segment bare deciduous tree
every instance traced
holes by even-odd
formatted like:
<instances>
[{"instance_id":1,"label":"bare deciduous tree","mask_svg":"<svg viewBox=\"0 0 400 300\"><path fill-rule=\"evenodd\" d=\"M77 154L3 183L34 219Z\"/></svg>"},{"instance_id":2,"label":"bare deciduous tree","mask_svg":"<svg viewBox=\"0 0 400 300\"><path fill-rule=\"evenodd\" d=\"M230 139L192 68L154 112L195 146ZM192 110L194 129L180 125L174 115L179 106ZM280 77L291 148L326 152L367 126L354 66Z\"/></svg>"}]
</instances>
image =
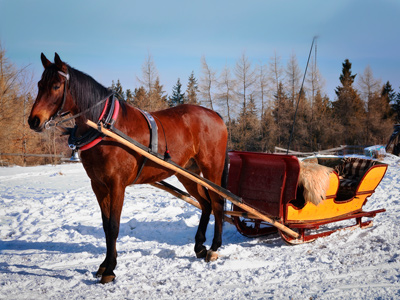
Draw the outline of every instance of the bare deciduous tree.
<instances>
[{"instance_id":1,"label":"bare deciduous tree","mask_svg":"<svg viewBox=\"0 0 400 300\"><path fill-rule=\"evenodd\" d=\"M294 53L293 52L287 64L287 66L285 70L286 78L287 84L286 82L288 92L288 96L290 100L292 105L296 105L297 100L297 96L300 90L301 73L300 69L298 65L297 59Z\"/></svg>"},{"instance_id":2,"label":"bare deciduous tree","mask_svg":"<svg viewBox=\"0 0 400 300\"><path fill-rule=\"evenodd\" d=\"M365 125L366 133L366 143L370 144L385 143L392 129L393 121L389 116L390 114L390 108L389 103L382 93L382 85L381 81L374 78L372 70L368 65L358 80L360 95L366 106L366 127Z\"/></svg>"},{"instance_id":3,"label":"bare deciduous tree","mask_svg":"<svg viewBox=\"0 0 400 300\"><path fill-rule=\"evenodd\" d=\"M226 65L220 75L218 82L218 90L219 92L217 97L222 107L226 109L226 114L228 121L229 142L232 143L232 122L233 116L236 112L238 105L238 99L236 96L236 81L231 77L231 73L230 68Z\"/></svg>"},{"instance_id":4,"label":"bare deciduous tree","mask_svg":"<svg viewBox=\"0 0 400 300\"><path fill-rule=\"evenodd\" d=\"M200 79L199 84L199 88L200 94L202 98L201 102L205 104L205 105L213 110L214 110L214 90L216 86L217 82L216 77L216 72L209 67L204 56L203 56L201 60L202 68L202 76Z\"/></svg>"},{"instance_id":5,"label":"bare deciduous tree","mask_svg":"<svg viewBox=\"0 0 400 300\"><path fill-rule=\"evenodd\" d=\"M137 79L140 83L142 85L146 88L147 93L150 93L156 81L159 77L157 69L151 53L148 53L148 55L143 64L141 70L142 68L142 78L137 77Z\"/></svg>"},{"instance_id":6,"label":"bare deciduous tree","mask_svg":"<svg viewBox=\"0 0 400 300\"><path fill-rule=\"evenodd\" d=\"M251 90L256 81L256 75L255 71L252 67L251 63L245 53L243 51L242 55L236 63L235 70L236 79L238 88L238 93L241 99L242 99L243 109L246 110L246 104L248 96L254 92Z\"/></svg>"},{"instance_id":7,"label":"bare deciduous tree","mask_svg":"<svg viewBox=\"0 0 400 300\"><path fill-rule=\"evenodd\" d=\"M279 87L280 84L283 80L283 69L281 65L280 58L281 57L277 56L276 52L274 52L274 56L270 58L269 69L269 79L271 83L271 96L270 94L271 101L275 101L275 97L279 92L280 88Z\"/></svg>"},{"instance_id":8,"label":"bare deciduous tree","mask_svg":"<svg viewBox=\"0 0 400 300\"><path fill-rule=\"evenodd\" d=\"M268 72L268 68L260 62L260 63L257 68L257 72L256 76L257 82L257 94L258 94L261 106L261 116L263 115L266 108L267 92L268 92L269 80L267 70Z\"/></svg>"}]
</instances>

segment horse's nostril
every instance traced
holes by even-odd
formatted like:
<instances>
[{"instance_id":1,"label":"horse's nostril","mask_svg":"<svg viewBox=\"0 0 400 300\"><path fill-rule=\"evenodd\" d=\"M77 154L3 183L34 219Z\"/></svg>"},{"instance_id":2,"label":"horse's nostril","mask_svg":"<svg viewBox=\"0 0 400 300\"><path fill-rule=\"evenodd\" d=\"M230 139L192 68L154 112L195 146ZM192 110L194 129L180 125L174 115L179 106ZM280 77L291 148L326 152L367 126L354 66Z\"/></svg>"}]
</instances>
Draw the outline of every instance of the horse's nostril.
<instances>
[{"instance_id":1,"label":"horse's nostril","mask_svg":"<svg viewBox=\"0 0 400 300\"><path fill-rule=\"evenodd\" d=\"M28 124L29 123L31 129L36 129L40 124L40 120L39 118L35 116L34 118L28 120Z\"/></svg>"}]
</instances>

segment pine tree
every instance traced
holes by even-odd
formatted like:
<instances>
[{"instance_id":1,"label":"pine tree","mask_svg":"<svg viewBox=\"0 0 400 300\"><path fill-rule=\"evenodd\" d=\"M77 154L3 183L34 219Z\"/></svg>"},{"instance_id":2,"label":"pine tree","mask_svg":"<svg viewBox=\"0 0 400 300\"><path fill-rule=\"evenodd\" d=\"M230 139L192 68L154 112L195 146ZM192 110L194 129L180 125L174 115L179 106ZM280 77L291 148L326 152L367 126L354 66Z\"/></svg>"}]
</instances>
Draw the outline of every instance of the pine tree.
<instances>
[{"instance_id":1,"label":"pine tree","mask_svg":"<svg viewBox=\"0 0 400 300\"><path fill-rule=\"evenodd\" d=\"M157 78L154 83L149 94L148 95L148 99L149 105L148 110L151 111L159 110L164 109L168 106L167 99L167 95L164 95L165 91L163 91L163 85L160 84L159 78Z\"/></svg>"},{"instance_id":2,"label":"pine tree","mask_svg":"<svg viewBox=\"0 0 400 300\"><path fill-rule=\"evenodd\" d=\"M394 113L394 112L391 105L395 102L396 96L396 94L389 81L387 81L384 85L382 89L381 96L384 100L385 111L384 118L389 118L393 117Z\"/></svg>"},{"instance_id":3,"label":"pine tree","mask_svg":"<svg viewBox=\"0 0 400 300\"><path fill-rule=\"evenodd\" d=\"M135 88L133 96L133 102L134 106L143 110L147 110L148 100L147 94L145 88L142 86L138 87L140 88Z\"/></svg>"},{"instance_id":4,"label":"pine tree","mask_svg":"<svg viewBox=\"0 0 400 300\"><path fill-rule=\"evenodd\" d=\"M340 96L342 90L351 87L354 81L357 74L352 75L351 67L352 65L348 59L345 59L345 61L342 65L342 73L339 78L342 85L342 87L337 87L335 92L338 97Z\"/></svg>"},{"instance_id":5,"label":"pine tree","mask_svg":"<svg viewBox=\"0 0 400 300\"><path fill-rule=\"evenodd\" d=\"M311 107L310 103L307 99L303 89L299 97L300 99L295 101L299 101L296 118L296 120L293 119L295 114L290 121L292 123L290 128L292 129L294 121L295 121L293 131L292 139L291 144L291 148L300 151L307 151L312 147L312 143L309 135L310 133ZM295 108L292 109L295 110Z\"/></svg>"},{"instance_id":6,"label":"pine tree","mask_svg":"<svg viewBox=\"0 0 400 300\"><path fill-rule=\"evenodd\" d=\"M169 99L169 106L172 107L180 105L184 103L184 96L185 94L181 92L182 86L182 85L179 77L176 84L173 88L173 92L172 95Z\"/></svg>"},{"instance_id":7,"label":"pine tree","mask_svg":"<svg viewBox=\"0 0 400 300\"><path fill-rule=\"evenodd\" d=\"M290 132L292 125L294 113L294 109L289 98L284 90L282 82L278 83L278 89L276 94L274 96L275 100L274 101L273 114L277 128L277 138L276 142L279 146L283 147L287 147L288 142L289 140Z\"/></svg>"},{"instance_id":8,"label":"pine tree","mask_svg":"<svg viewBox=\"0 0 400 300\"><path fill-rule=\"evenodd\" d=\"M127 103L133 105L134 101L134 95L130 89L127 89L126 92L126 99Z\"/></svg>"},{"instance_id":9,"label":"pine tree","mask_svg":"<svg viewBox=\"0 0 400 300\"><path fill-rule=\"evenodd\" d=\"M113 80L112 83L111 89L117 93L123 98L125 99L125 94L123 90L122 86L119 79L118 79L116 84Z\"/></svg>"},{"instance_id":10,"label":"pine tree","mask_svg":"<svg viewBox=\"0 0 400 300\"><path fill-rule=\"evenodd\" d=\"M262 136L260 145L262 153L263 152L267 152L272 153L276 150L275 149L277 137L277 127L275 122L274 121L273 113L272 108L268 107L264 112L261 118L261 126Z\"/></svg>"},{"instance_id":11,"label":"pine tree","mask_svg":"<svg viewBox=\"0 0 400 300\"><path fill-rule=\"evenodd\" d=\"M394 115L394 116L396 123L400 123L400 92L398 92L395 96L392 102L391 107L393 111Z\"/></svg>"},{"instance_id":12,"label":"pine tree","mask_svg":"<svg viewBox=\"0 0 400 300\"><path fill-rule=\"evenodd\" d=\"M237 135L232 139L236 141L235 149L249 151L260 151L260 123L257 117L257 112L254 99L251 94L248 101L246 101L247 105L245 107L245 103L242 103L242 108L241 112L237 121L237 127L234 134Z\"/></svg>"},{"instance_id":13,"label":"pine tree","mask_svg":"<svg viewBox=\"0 0 400 300\"><path fill-rule=\"evenodd\" d=\"M186 92L185 103L192 104L198 104L198 95L199 91L198 89L197 80L194 75L194 74L193 70L190 76L189 77Z\"/></svg>"},{"instance_id":14,"label":"pine tree","mask_svg":"<svg viewBox=\"0 0 400 300\"><path fill-rule=\"evenodd\" d=\"M378 91L369 97L368 106L368 111L367 113L369 117L367 121L368 132L367 141L368 144L383 144L387 142L388 137L389 137L393 127L393 123L390 111L390 107L388 101L387 96L385 89L384 85L381 94Z\"/></svg>"},{"instance_id":15,"label":"pine tree","mask_svg":"<svg viewBox=\"0 0 400 300\"><path fill-rule=\"evenodd\" d=\"M352 85L357 74L352 75L351 67L352 65L347 58L342 65L342 73L339 78L342 86L337 87L335 92L337 96L337 100L333 102L334 112L334 117L343 127L343 131L337 133L338 138L338 142L344 143L350 145L354 145L363 144L365 141L365 132L364 127L366 115L364 104L357 92ZM343 140L339 140L340 137Z\"/></svg>"},{"instance_id":16,"label":"pine tree","mask_svg":"<svg viewBox=\"0 0 400 300\"><path fill-rule=\"evenodd\" d=\"M322 96L320 91L318 89L314 97L313 108L313 117L311 126L312 130L310 133L310 138L312 142L311 150L315 151L328 148L336 147L336 131L335 129L338 125L338 123L333 121L332 114L332 107L328 97L326 96Z\"/></svg>"}]
</instances>

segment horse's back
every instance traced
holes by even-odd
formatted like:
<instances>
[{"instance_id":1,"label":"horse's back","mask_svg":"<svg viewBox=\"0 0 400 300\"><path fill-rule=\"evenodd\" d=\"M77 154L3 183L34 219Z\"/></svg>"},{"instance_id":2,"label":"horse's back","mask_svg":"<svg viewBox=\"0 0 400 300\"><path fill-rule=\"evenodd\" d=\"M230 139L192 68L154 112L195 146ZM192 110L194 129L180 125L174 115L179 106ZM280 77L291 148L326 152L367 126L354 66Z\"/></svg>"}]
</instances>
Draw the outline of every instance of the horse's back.
<instances>
[{"instance_id":1,"label":"horse's back","mask_svg":"<svg viewBox=\"0 0 400 300\"><path fill-rule=\"evenodd\" d=\"M190 104L184 104L173 107L162 110L156 111L153 113L157 116L167 116L171 118L178 117L176 118L181 118L186 121L195 121L199 119L206 121L223 122L222 117L216 112L208 108L202 106Z\"/></svg>"},{"instance_id":2,"label":"horse's back","mask_svg":"<svg viewBox=\"0 0 400 300\"><path fill-rule=\"evenodd\" d=\"M184 165L185 165L189 158L194 158L199 166L201 165L210 167L213 166L217 169L224 167L226 153L228 136L226 125L220 115L214 111L201 106L187 104L160 111L154 113L155 117L160 120L167 136L168 146L171 151L171 156Z\"/></svg>"},{"instance_id":3,"label":"horse's back","mask_svg":"<svg viewBox=\"0 0 400 300\"><path fill-rule=\"evenodd\" d=\"M184 104L171 108L155 112L154 113L155 117L159 119L164 127L168 127L169 128L164 130L169 131L176 136L180 133L186 136L187 140L194 139L203 139L203 142L217 142L218 140L227 141L227 128L221 116L217 112L201 106L196 105Z\"/></svg>"}]
</instances>

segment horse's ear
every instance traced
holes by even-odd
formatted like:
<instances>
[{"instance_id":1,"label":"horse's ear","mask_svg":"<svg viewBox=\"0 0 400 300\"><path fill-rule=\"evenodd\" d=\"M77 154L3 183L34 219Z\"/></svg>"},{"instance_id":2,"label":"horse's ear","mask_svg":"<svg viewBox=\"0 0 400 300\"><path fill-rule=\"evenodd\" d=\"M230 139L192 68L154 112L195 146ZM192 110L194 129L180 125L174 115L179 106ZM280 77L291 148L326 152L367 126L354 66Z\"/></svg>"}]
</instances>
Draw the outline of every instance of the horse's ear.
<instances>
[{"instance_id":1,"label":"horse's ear","mask_svg":"<svg viewBox=\"0 0 400 300\"><path fill-rule=\"evenodd\" d=\"M46 68L51 65L51 63L42 52L41 54L41 59L43 67Z\"/></svg>"},{"instance_id":2,"label":"horse's ear","mask_svg":"<svg viewBox=\"0 0 400 300\"><path fill-rule=\"evenodd\" d=\"M59 70L65 73L67 73L68 70L66 64L62 61L57 53L55 53L55 57L54 60L55 64Z\"/></svg>"}]
</instances>

